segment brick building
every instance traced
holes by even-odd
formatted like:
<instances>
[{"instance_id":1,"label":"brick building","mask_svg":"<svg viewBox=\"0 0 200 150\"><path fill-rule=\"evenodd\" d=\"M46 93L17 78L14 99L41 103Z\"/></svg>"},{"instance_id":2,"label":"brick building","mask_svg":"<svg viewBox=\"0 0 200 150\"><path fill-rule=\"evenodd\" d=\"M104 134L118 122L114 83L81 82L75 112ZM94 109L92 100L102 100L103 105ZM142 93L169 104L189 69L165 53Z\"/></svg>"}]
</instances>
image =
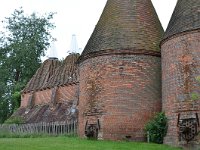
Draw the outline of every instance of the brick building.
<instances>
[{"instance_id":1,"label":"brick building","mask_svg":"<svg viewBox=\"0 0 200 150\"><path fill-rule=\"evenodd\" d=\"M194 97L200 93L200 83L198 83L197 78L200 74L200 0L178 0L177 4L163 39L161 43L162 65L162 101L163 111L165 111L168 119L168 130L167 135L165 139L165 143L176 145L183 143L188 139L192 138L191 135L186 136L182 135L183 131L181 127L182 126L194 127L189 130L195 134L197 127L197 133L199 130L199 125L198 116L200 116L200 104L198 96ZM199 142L200 137L196 136L193 141Z\"/></svg>"},{"instance_id":2,"label":"brick building","mask_svg":"<svg viewBox=\"0 0 200 150\"><path fill-rule=\"evenodd\" d=\"M51 58L47 59L41 66L26 86L22 92L21 101L21 107L15 112L13 116L19 116L23 117L26 123L48 122L63 121L68 121L77 118L77 111L76 107L78 103L78 72L76 62L80 54L72 54L68 56L62 63L57 60L59 59Z\"/></svg>"},{"instance_id":3,"label":"brick building","mask_svg":"<svg viewBox=\"0 0 200 150\"><path fill-rule=\"evenodd\" d=\"M79 123L79 134L82 138L85 134L85 127L99 124L100 128L98 130L98 138L106 139L119 140L126 139L140 141L144 141L146 137L144 131L144 126L156 113L161 111L161 64L159 44L163 34L163 29L151 1L147 0L108 0L101 16L79 60L80 84L79 107L78 105L79 113L78 119Z\"/></svg>"},{"instance_id":4,"label":"brick building","mask_svg":"<svg viewBox=\"0 0 200 150\"><path fill-rule=\"evenodd\" d=\"M91 136L89 130L99 139L123 140L146 141L146 136L144 130L145 124L158 112L162 110L166 113L168 120L168 131L165 140L165 144L177 145L184 144L192 135L186 133L194 133L194 137L191 141L198 143L200 139L196 134L199 130L200 104L198 94L200 90L197 80L200 74L200 12L200 0L178 0L177 5L165 34L159 20L151 1L149 0L108 0L101 16L81 56L77 54L72 54L66 57L65 61L61 63L56 59L49 59L44 62L22 92L22 99L21 108L14 114L25 117L27 123L44 121L49 122L62 120L67 121L73 119L78 119L78 133L80 137ZM162 65L162 81L161 78L161 63Z\"/></svg>"}]
</instances>

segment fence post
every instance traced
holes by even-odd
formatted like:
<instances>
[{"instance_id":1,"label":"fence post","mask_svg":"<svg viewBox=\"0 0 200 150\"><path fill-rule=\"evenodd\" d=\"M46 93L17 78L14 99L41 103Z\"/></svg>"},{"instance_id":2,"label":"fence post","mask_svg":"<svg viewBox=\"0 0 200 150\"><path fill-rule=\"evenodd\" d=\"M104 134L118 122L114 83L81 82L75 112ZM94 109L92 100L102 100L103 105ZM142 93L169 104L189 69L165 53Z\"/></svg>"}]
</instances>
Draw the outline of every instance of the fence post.
<instances>
[{"instance_id":1,"label":"fence post","mask_svg":"<svg viewBox=\"0 0 200 150\"><path fill-rule=\"evenodd\" d=\"M150 143L150 134L148 130L147 133L147 142Z\"/></svg>"}]
</instances>

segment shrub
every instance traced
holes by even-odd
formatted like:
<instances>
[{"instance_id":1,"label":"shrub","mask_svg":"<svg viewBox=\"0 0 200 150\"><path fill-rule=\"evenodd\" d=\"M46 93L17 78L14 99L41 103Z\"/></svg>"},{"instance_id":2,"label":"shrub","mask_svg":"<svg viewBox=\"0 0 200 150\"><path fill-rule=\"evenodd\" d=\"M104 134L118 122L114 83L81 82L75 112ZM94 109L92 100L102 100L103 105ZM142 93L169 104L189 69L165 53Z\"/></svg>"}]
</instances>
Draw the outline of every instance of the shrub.
<instances>
[{"instance_id":1,"label":"shrub","mask_svg":"<svg viewBox=\"0 0 200 150\"><path fill-rule=\"evenodd\" d=\"M149 121L145 127L146 132L148 132L150 140L150 142L161 144L163 143L163 140L167 132L167 119L164 112L160 112L162 113L158 113L151 121Z\"/></svg>"},{"instance_id":2,"label":"shrub","mask_svg":"<svg viewBox=\"0 0 200 150\"><path fill-rule=\"evenodd\" d=\"M18 109L20 106L21 99L21 95L20 92L17 91L12 94L12 99L13 103L14 111Z\"/></svg>"}]
</instances>

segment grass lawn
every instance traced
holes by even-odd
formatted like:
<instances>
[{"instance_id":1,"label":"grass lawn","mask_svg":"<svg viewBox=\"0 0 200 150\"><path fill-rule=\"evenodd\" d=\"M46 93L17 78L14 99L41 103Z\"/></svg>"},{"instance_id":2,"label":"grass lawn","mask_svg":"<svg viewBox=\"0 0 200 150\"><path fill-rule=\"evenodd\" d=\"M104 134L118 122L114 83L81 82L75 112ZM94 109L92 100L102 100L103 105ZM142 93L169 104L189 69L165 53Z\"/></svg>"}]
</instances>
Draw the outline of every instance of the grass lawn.
<instances>
[{"instance_id":1,"label":"grass lawn","mask_svg":"<svg viewBox=\"0 0 200 150\"><path fill-rule=\"evenodd\" d=\"M178 150L180 149L170 147L165 145L150 144L144 143L124 142L101 141L83 140L83 139L67 137L51 137L47 138L0 138L0 150Z\"/></svg>"}]
</instances>

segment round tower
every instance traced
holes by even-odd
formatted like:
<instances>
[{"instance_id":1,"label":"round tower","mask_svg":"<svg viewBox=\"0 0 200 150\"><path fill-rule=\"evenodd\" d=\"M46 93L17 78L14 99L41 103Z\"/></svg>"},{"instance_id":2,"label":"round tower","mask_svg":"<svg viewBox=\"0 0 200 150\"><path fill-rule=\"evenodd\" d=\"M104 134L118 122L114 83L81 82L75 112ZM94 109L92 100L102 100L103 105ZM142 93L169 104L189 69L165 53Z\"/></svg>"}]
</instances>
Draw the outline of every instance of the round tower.
<instances>
[{"instance_id":1,"label":"round tower","mask_svg":"<svg viewBox=\"0 0 200 150\"><path fill-rule=\"evenodd\" d=\"M199 121L198 117L200 116L200 104L199 100L200 96L200 83L198 82L200 74L200 8L200 0L178 0L177 4L163 39L161 43L162 65L162 91L163 111L165 111L168 118L168 130L167 135L165 138L165 143L173 145L178 145L182 143L186 143L199 140L197 134L199 130Z\"/></svg>"},{"instance_id":2,"label":"round tower","mask_svg":"<svg viewBox=\"0 0 200 150\"><path fill-rule=\"evenodd\" d=\"M149 0L108 0L106 5L100 18L79 60L80 81L79 110L79 125L78 132L80 136L94 137L99 139L126 140L144 141L145 139L144 126L155 113L161 111L161 64L159 43L163 34L163 29L151 1Z\"/></svg>"}]
</instances>

